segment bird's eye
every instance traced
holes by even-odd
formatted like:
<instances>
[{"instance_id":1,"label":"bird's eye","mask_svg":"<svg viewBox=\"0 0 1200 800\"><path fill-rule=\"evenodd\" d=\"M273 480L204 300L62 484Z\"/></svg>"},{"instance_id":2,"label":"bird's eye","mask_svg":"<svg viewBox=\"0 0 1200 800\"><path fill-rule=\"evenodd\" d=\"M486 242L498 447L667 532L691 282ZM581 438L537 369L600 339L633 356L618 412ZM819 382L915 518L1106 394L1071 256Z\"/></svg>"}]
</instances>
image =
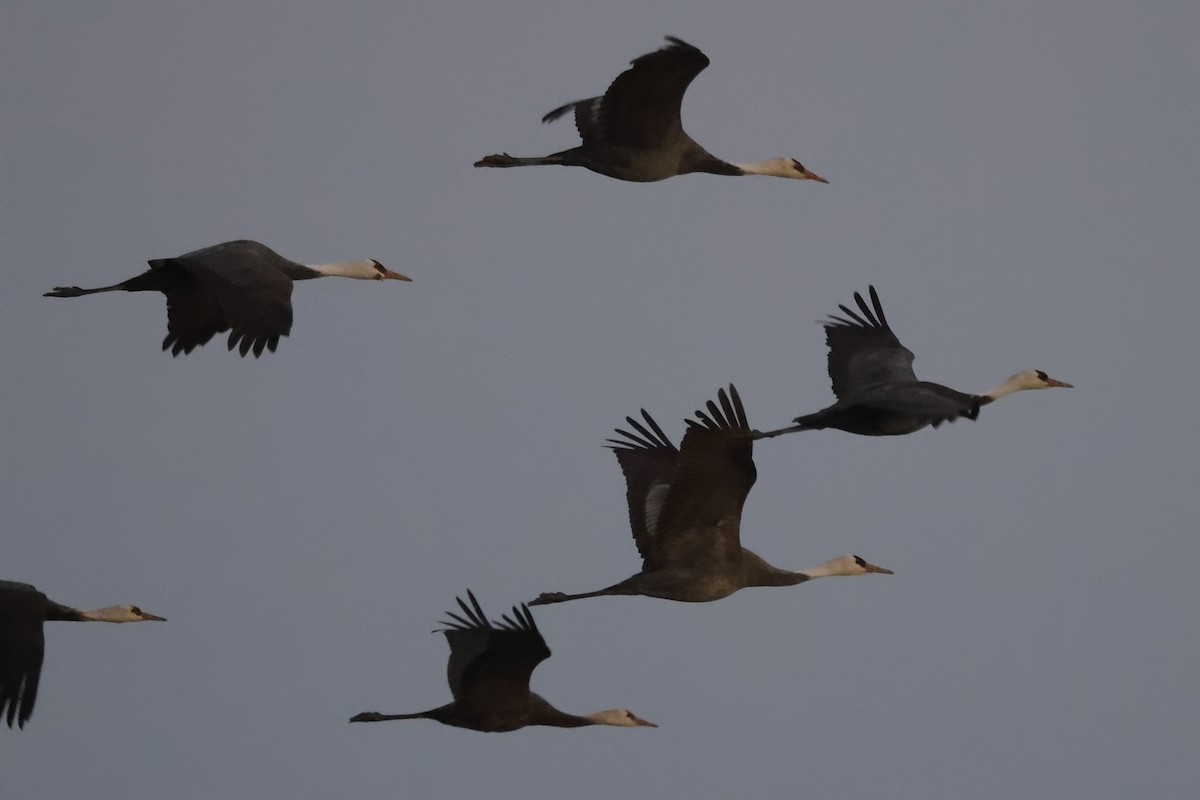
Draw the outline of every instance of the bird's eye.
<instances>
[{"instance_id":1,"label":"bird's eye","mask_svg":"<svg viewBox=\"0 0 1200 800\"><path fill-rule=\"evenodd\" d=\"M136 606L132 606L131 608L131 612L135 614L140 615L143 613L141 609L140 608Z\"/></svg>"},{"instance_id":2,"label":"bird's eye","mask_svg":"<svg viewBox=\"0 0 1200 800\"><path fill-rule=\"evenodd\" d=\"M797 160L793 158L793 163L796 169L801 172L805 172L806 171L802 164Z\"/></svg>"},{"instance_id":3,"label":"bird's eye","mask_svg":"<svg viewBox=\"0 0 1200 800\"><path fill-rule=\"evenodd\" d=\"M860 567L865 568L866 564L865 560L860 557L856 555L853 557L856 563Z\"/></svg>"},{"instance_id":4,"label":"bird's eye","mask_svg":"<svg viewBox=\"0 0 1200 800\"><path fill-rule=\"evenodd\" d=\"M1048 374L1045 372L1037 369L1036 373L1039 379L1044 382L1048 380Z\"/></svg>"}]
</instances>

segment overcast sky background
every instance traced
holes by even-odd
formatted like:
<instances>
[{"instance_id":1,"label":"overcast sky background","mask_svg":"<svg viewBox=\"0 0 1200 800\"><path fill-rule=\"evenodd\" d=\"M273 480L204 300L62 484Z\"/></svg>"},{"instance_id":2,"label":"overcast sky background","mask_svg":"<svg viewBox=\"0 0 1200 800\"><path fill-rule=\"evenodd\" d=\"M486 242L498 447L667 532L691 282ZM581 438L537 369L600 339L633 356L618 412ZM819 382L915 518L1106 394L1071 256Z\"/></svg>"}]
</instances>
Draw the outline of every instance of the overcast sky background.
<instances>
[{"instance_id":1,"label":"overcast sky background","mask_svg":"<svg viewBox=\"0 0 1200 800\"><path fill-rule=\"evenodd\" d=\"M4 796L89 799L411 797L417 798L824 797L908 799L1192 797L1200 780L1200 590L1198 583L1200 301L1200 4L1180 2L786 2L252 3L121 2L4 3L0 18L1 233L6 262L0 278L0 577L33 583L58 601L85 608L131 601L170 619L165 625L50 625L38 711L23 732L0 731ZM755 427L774 427L831 402L820 319L873 282L921 377L980 392L1023 368L1043 368L1077 389L1015 395L958 424L887 440L818 431L761 443L742 541L777 566L800 569L852 552L897 574L744 592L710 605L610 597L534 609L554 656L534 673L534 689L568 712L626 707L662 727L480 734L423 722L347 725L356 711L421 711L447 702L445 639L428 633L468 586L493 617L545 590L596 590L637 571L619 468L602 440L643 406L678 440L686 416L733 381ZM712 59L683 104L686 129L713 153L733 161L794 156L831 183L691 176L640 186L568 168L472 169L483 154L544 155L578 142L569 120L543 127L538 118L561 103L601 93L630 59L659 47L666 33L700 46ZM52 285L106 286L143 271L146 261L245 236L307 263L370 257L415 278L410 285L321 280L296 287L294 334L258 361L226 353L222 337L185 358L161 353L166 305L157 293L45 300Z\"/></svg>"}]
</instances>

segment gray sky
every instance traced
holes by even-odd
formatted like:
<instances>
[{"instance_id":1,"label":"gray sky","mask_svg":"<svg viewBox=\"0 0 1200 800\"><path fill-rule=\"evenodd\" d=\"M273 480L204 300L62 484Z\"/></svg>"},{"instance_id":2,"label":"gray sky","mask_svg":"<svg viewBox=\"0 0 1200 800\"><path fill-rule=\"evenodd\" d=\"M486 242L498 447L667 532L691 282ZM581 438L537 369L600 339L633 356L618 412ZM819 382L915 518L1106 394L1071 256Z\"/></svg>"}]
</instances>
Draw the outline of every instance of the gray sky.
<instances>
[{"instance_id":1,"label":"gray sky","mask_svg":"<svg viewBox=\"0 0 1200 800\"><path fill-rule=\"evenodd\" d=\"M22 734L3 731L0 764L6 796L75 798L610 797L1084 798L1191 797L1200 781L1197 584L1200 192L1196 189L1200 8L1195 2L831 3L578 3L234 3L6 3L0 21L3 274L0 278L0 545L0 577L34 583L59 601L86 608L130 601L171 619L167 625L50 625L38 712ZM444 639L428 633L467 586L494 616L542 591L599 589L637 570L617 463L601 442L624 417L645 406L675 439L691 411L734 381L754 426L771 427L831 402L819 319L873 282L921 377L980 392L1022 368L1042 367L1077 389L1012 396L970 421L887 441L819 431L762 443L743 542L776 565L799 569L851 551L895 570L896 576L747 591L710 605L611 597L534 610L555 656L534 673L534 689L569 712L625 706L662 727L480 734L422 722L348 726L358 710L419 711L446 702ZM538 156L576 144L571 123L538 124L547 109L601 92L630 59L658 47L665 33L696 43L713 59L684 102L686 128L713 153L736 162L792 155L832 183L688 176L649 186L621 183L577 169L473 170L472 161L493 151ZM54 284L104 285L135 275L154 259L237 237L257 238L300 262L372 257L416 280L386 285L330 280L297 286L295 331L270 358L239 360L218 341L177 360L159 351L166 311L158 294L44 300Z\"/></svg>"}]
</instances>

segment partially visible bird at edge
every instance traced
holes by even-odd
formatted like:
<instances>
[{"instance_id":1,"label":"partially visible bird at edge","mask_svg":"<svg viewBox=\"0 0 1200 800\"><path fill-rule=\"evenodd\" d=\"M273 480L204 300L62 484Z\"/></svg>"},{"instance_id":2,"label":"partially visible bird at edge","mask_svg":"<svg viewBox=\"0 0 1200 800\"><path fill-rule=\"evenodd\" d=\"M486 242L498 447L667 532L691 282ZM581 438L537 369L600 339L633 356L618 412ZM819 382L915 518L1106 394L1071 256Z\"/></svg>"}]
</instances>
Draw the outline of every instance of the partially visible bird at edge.
<instances>
[{"instance_id":1,"label":"partially visible bird at edge","mask_svg":"<svg viewBox=\"0 0 1200 800\"><path fill-rule=\"evenodd\" d=\"M828 371L837 402L817 412L795 418L794 426L766 432L755 432L755 438L769 438L788 433L829 428L870 436L902 435L963 417L975 421L981 407L1016 391L1053 388L1073 388L1071 384L1052 378L1043 370L1028 370L1016 373L997 387L979 394L963 393L940 384L918 380L912 368L914 354L901 344L889 325L874 286L869 286L871 307L857 291L854 296L861 315L844 305L838 306L845 316L831 316L824 324L828 349Z\"/></svg>"},{"instance_id":2,"label":"partially visible bird at edge","mask_svg":"<svg viewBox=\"0 0 1200 800\"><path fill-rule=\"evenodd\" d=\"M421 712L404 714L358 713L349 722L372 722L392 720L429 719L451 726L486 732L505 732L536 725L569 728L597 725L624 727L658 727L624 709L612 709L581 716L560 711L529 688L531 673L551 653L526 606L515 607L499 621L489 623L477 599L468 591L469 604L457 598L462 614L449 611L442 631L450 646L447 676L453 699L451 703Z\"/></svg>"},{"instance_id":3,"label":"partially visible bird at edge","mask_svg":"<svg viewBox=\"0 0 1200 800\"><path fill-rule=\"evenodd\" d=\"M637 182L653 182L688 173L708 173L727 176L764 175L829 183L823 178L805 168L797 159L783 157L742 164L728 163L705 150L684 131L681 120L681 101L691 81L711 63L702 51L678 38L667 36L667 46L634 59L631 66L614 80L604 95L568 103L547 113L541 120L547 124L572 111L582 143L576 147L542 157L512 157L506 153L490 155L474 163L474 167L510 167L540 165L579 166L616 179Z\"/></svg>"},{"instance_id":4,"label":"partially visible bird at edge","mask_svg":"<svg viewBox=\"0 0 1200 800\"><path fill-rule=\"evenodd\" d=\"M799 573L774 567L740 544L740 524L744 502L756 479L751 431L738 391L732 385L718 394L719 405L711 401L690 420L680 449L676 448L651 416L642 409L643 423L629 416L626 420L633 430L615 429L621 439L608 439L625 476L629 517L634 540L644 563L640 572L605 589L577 594L543 593L529 604L538 605L608 595L639 595L686 602L706 602L721 599L747 587L790 586L821 577L893 573L854 555L841 556Z\"/></svg>"},{"instance_id":5,"label":"partially visible bird at edge","mask_svg":"<svg viewBox=\"0 0 1200 800\"><path fill-rule=\"evenodd\" d=\"M293 320L291 297L293 281L332 276L369 280L411 281L409 277L393 272L372 259L309 265L289 261L262 243L248 240L236 240L207 247L172 258L149 260L150 270L117 284L100 288L56 287L44 297L75 297L111 291L160 291L167 297L168 333L161 344L164 351L169 349L173 356L190 353L217 334L229 330L228 350L236 348L243 357L252 351L256 358L266 349L274 352L281 336L289 335Z\"/></svg>"},{"instance_id":6,"label":"partially visible bird at edge","mask_svg":"<svg viewBox=\"0 0 1200 800\"><path fill-rule=\"evenodd\" d=\"M10 581L0 581L0 716L11 729L15 722L21 729L32 715L37 699L45 648L43 623L47 621L94 621L119 623L145 621L166 621L161 617L145 612L135 605L121 605L89 610L80 610L57 603L29 584Z\"/></svg>"}]
</instances>

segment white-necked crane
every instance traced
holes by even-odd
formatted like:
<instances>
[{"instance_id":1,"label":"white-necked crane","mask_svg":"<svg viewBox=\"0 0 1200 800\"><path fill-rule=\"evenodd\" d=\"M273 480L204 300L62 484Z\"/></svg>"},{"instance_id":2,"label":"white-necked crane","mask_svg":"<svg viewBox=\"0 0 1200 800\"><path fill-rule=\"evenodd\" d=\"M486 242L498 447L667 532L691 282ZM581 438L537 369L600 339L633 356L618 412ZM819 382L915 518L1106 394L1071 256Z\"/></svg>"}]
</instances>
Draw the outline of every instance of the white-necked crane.
<instances>
[{"instance_id":1,"label":"white-necked crane","mask_svg":"<svg viewBox=\"0 0 1200 800\"><path fill-rule=\"evenodd\" d=\"M451 650L446 671L454 702L424 712L405 714L358 713L349 722L366 722L413 719L431 719L447 725L486 732L504 732L535 725L572 728L593 725L606 725L622 727L658 727L624 709L615 709L579 716L560 711L528 688L533 669L552 655L526 606L516 607L500 621L489 623L477 599L469 590L470 605L457 597L462 616L450 610L443 631Z\"/></svg>"},{"instance_id":2,"label":"white-necked crane","mask_svg":"<svg viewBox=\"0 0 1200 800\"><path fill-rule=\"evenodd\" d=\"M940 384L918 380L912 368L914 354L902 345L889 326L874 285L869 290L873 310L858 291L853 295L862 316L844 305L838 305L845 317L831 316L824 324L828 349L828 371L837 402L817 412L796 418L794 426L764 433L756 432L754 438L767 438L793 432L831 428L870 436L901 435L963 417L976 420L981 407L1015 391L1052 388L1072 388L1071 384L1054 379L1042 370L1028 370L1016 373L997 387L980 394L963 393Z\"/></svg>"},{"instance_id":3,"label":"white-necked crane","mask_svg":"<svg viewBox=\"0 0 1200 800\"><path fill-rule=\"evenodd\" d=\"M32 585L9 581L0 581L0 715L11 728L15 722L22 729L32 714L36 702L44 656L43 622L48 621L94 621L109 622L166 621L161 617L150 614L133 605L121 605L91 610L80 610L54 602Z\"/></svg>"},{"instance_id":4,"label":"white-necked crane","mask_svg":"<svg viewBox=\"0 0 1200 800\"><path fill-rule=\"evenodd\" d=\"M214 335L229 330L228 349L238 348L243 357L252 350L256 358L266 349L275 352L280 337L290 334L293 318L291 299L293 281L332 276L369 280L412 280L371 260L364 260L308 265L290 261L263 244L248 240L235 240L207 247L173 258L149 260L150 270L118 284L99 288L55 287L46 297L74 297L110 291L160 291L166 295L168 312L168 333L162 343L162 350L170 349L173 357L207 343Z\"/></svg>"},{"instance_id":5,"label":"white-necked crane","mask_svg":"<svg viewBox=\"0 0 1200 800\"><path fill-rule=\"evenodd\" d=\"M812 180L824 183L829 182L802 166L798 160L783 157L736 165L713 156L691 138L681 126L681 102L690 82L711 62L703 52L678 38L667 36L667 46L632 60L632 66L618 76L603 96L568 103L546 114L541 121L547 124L573 110L582 145L543 157L516 158L505 154L492 154L475 163L475 167L510 167L536 165L580 166L609 177L636 182L658 181L678 175L697 172L731 176L760 175Z\"/></svg>"},{"instance_id":6,"label":"white-necked crane","mask_svg":"<svg viewBox=\"0 0 1200 800\"><path fill-rule=\"evenodd\" d=\"M635 542L644 562L640 573L604 589L578 594L542 593L530 606L607 595L640 595L686 602L704 602L722 599L745 587L791 586L819 577L893 573L854 555L841 556L816 567L799 572L776 568L740 544L740 522L744 502L756 479L752 439L744 408L734 385L727 394L722 388L718 396L720 406L710 400L706 411L695 411L696 420L688 419L681 449L676 449L653 418L643 409L644 424L629 416L626 421L635 431L615 430L623 439L609 439L625 476L630 523Z\"/></svg>"}]
</instances>

